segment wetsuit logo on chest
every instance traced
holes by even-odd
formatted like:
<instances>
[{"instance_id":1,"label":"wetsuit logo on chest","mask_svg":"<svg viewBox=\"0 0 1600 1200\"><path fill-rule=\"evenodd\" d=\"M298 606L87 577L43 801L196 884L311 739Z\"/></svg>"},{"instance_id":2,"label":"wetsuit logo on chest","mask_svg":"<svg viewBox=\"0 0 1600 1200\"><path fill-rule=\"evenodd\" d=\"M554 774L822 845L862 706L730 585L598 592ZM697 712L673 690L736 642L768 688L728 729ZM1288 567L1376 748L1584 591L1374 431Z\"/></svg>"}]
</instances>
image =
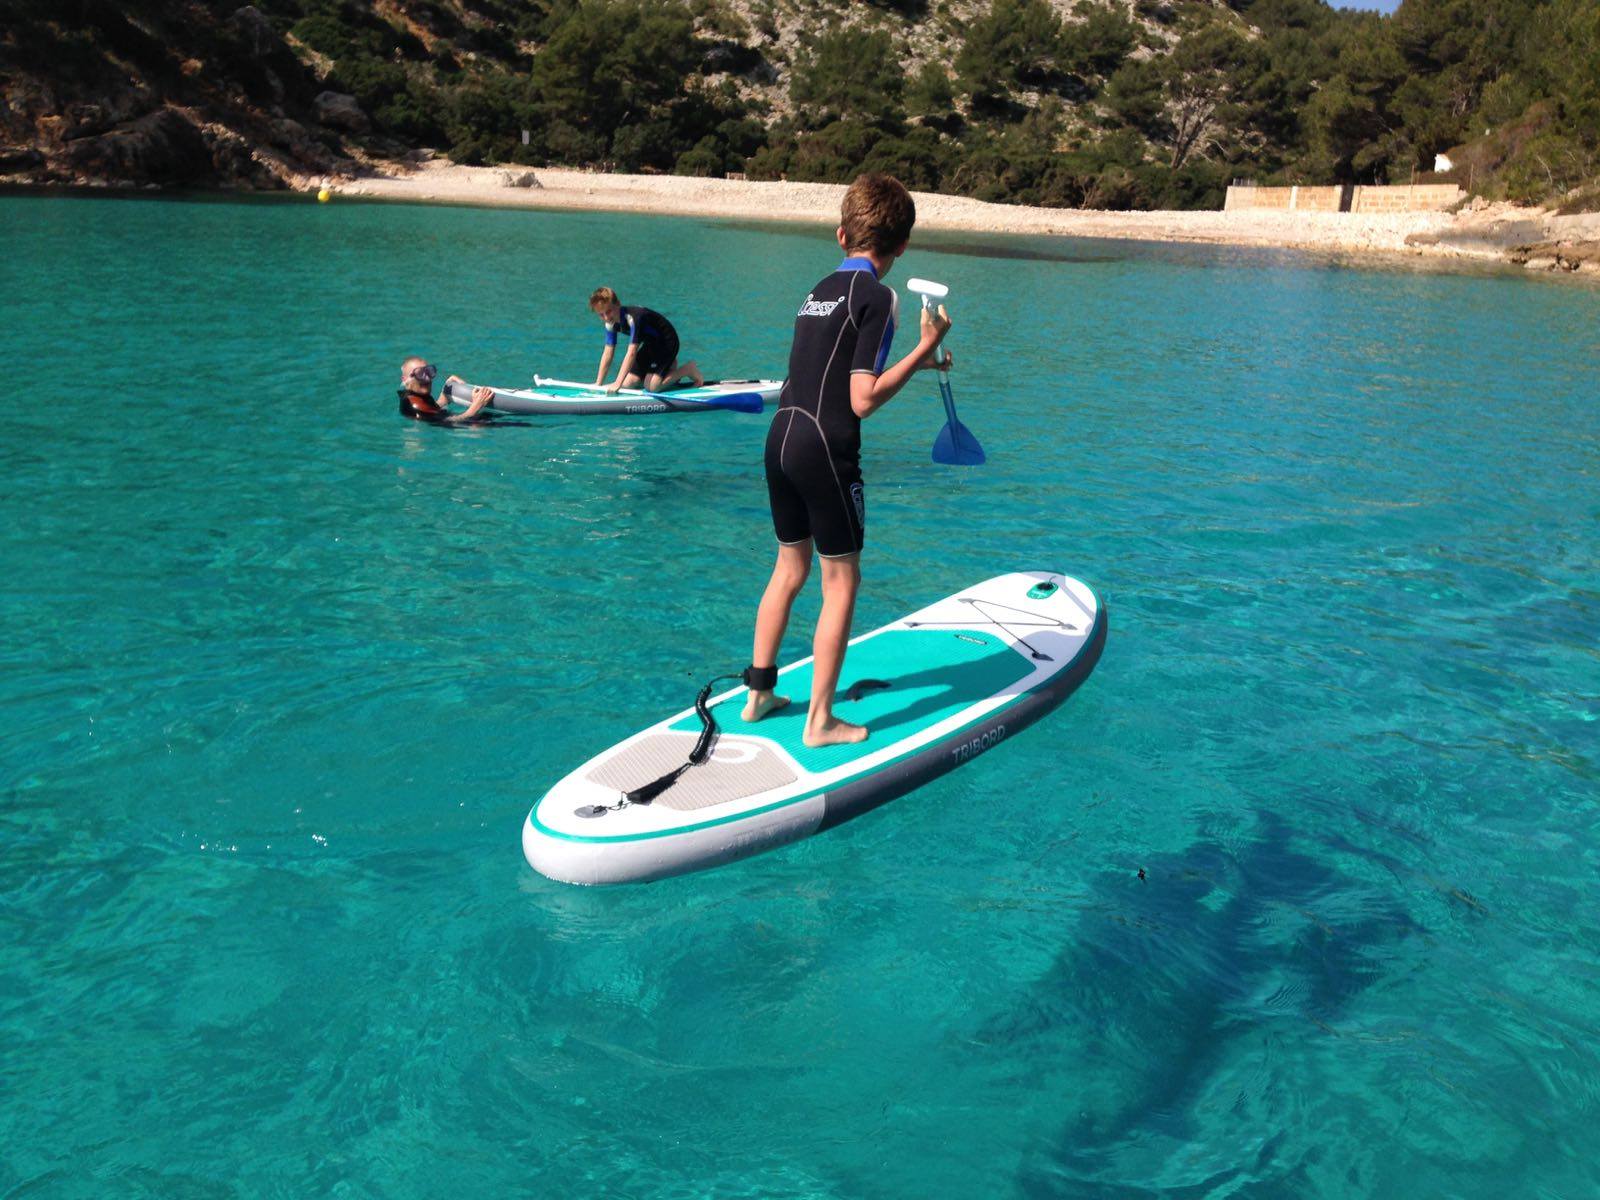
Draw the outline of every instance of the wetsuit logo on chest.
<instances>
[{"instance_id":1,"label":"wetsuit logo on chest","mask_svg":"<svg viewBox=\"0 0 1600 1200\"><path fill-rule=\"evenodd\" d=\"M819 301L815 299L813 294L808 294L807 299L798 312L798 317L829 317L843 301L840 300Z\"/></svg>"}]
</instances>

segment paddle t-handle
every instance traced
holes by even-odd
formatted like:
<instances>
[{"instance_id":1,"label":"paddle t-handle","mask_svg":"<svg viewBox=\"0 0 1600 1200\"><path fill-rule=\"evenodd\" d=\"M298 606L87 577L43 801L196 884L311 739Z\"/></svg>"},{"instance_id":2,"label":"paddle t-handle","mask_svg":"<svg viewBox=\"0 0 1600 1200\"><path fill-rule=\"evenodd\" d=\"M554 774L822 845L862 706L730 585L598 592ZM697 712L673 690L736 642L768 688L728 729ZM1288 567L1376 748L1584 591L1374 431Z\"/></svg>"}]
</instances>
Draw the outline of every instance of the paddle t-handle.
<instances>
[{"instance_id":1,"label":"paddle t-handle","mask_svg":"<svg viewBox=\"0 0 1600 1200\"><path fill-rule=\"evenodd\" d=\"M929 311L934 310L936 301L945 299L949 294L949 285L919 278L911 278L906 285L908 290L920 297L922 309ZM938 362L938 370L945 372L948 359L948 353L945 359Z\"/></svg>"}]
</instances>

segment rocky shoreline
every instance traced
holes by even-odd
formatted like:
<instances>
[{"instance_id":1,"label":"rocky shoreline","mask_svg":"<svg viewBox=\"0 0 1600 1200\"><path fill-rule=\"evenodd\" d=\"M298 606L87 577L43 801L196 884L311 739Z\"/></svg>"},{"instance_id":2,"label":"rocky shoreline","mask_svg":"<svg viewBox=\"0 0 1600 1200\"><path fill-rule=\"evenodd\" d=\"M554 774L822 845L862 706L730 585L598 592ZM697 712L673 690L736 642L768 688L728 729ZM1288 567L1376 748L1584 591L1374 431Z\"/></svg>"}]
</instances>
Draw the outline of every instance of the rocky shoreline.
<instances>
[{"instance_id":1,"label":"rocky shoreline","mask_svg":"<svg viewBox=\"0 0 1600 1200\"><path fill-rule=\"evenodd\" d=\"M1557 215L1544 210L1487 205L1463 210L1441 229L1415 232L1407 241L1416 249L1425 253L1503 262L1535 271L1575 274L1600 278L1600 214Z\"/></svg>"},{"instance_id":2,"label":"rocky shoreline","mask_svg":"<svg viewBox=\"0 0 1600 1200\"><path fill-rule=\"evenodd\" d=\"M556 168L489 168L456 165L425 151L375 159L344 138L361 131L365 116L346 95L322 93L305 97L301 120L279 109L217 112L214 106L164 104L141 113L137 94L68 106L63 115L32 119L33 145L0 146L0 185L113 190L191 188L241 192L296 191L397 202L642 212L719 218L833 222L843 185L657 175L608 174ZM1402 258L1439 265L1467 261L1521 266L1529 270L1600 278L1600 214L1561 216L1538 210L1477 203L1457 213L1423 212L1370 214L1264 210L1220 211L1120 211L1059 209L989 203L959 196L916 193L922 229L1204 243L1295 249L1343 256ZM12 100L13 123L29 110Z\"/></svg>"},{"instance_id":3,"label":"rocky shoreline","mask_svg":"<svg viewBox=\"0 0 1600 1200\"><path fill-rule=\"evenodd\" d=\"M1135 211L1071 210L988 203L963 197L916 192L920 229L1206 243L1287 248L1339 255L1380 256L1441 265L1470 261L1600 277L1600 215L1566 217L1504 205L1476 205L1456 214L1435 212L1366 214L1270 211ZM733 219L835 222L843 185L593 173L566 169L474 168L433 160L376 165L368 171L334 179L306 178L299 185L310 191L327 184L335 195L397 202L642 212Z\"/></svg>"},{"instance_id":4,"label":"rocky shoreline","mask_svg":"<svg viewBox=\"0 0 1600 1200\"><path fill-rule=\"evenodd\" d=\"M367 170L371 153L401 155L406 147L370 137L371 122L352 97L323 88L286 39L258 9L246 4L226 16L198 10L192 14L194 39L210 48L211 62L187 57L151 34L114 50L58 34L53 42L24 49L0 37L0 184L14 186L144 188L200 188L248 191L292 190L310 173L349 173Z\"/></svg>"},{"instance_id":5,"label":"rocky shoreline","mask_svg":"<svg viewBox=\"0 0 1600 1200\"><path fill-rule=\"evenodd\" d=\"M329 187L338 195L406 202L632 211L730 218L833 222L842 188L837 185L666 175L601 174L568 169L464 167L376 132L382 124L336 86L330 58L252 5L167 7L150 1L136 12L111 5L68 28L45 7L0 31L0 186L303 192ZM1460 212L1124 211L1027 207L924 192L917 196L923 229L1215 243L1288 248L1335 255L1400 257L1418 263L1485 262L1571 276L1600 276L1600 215L1567 216L1476 201Z\"/></svg>"}]
</instances>

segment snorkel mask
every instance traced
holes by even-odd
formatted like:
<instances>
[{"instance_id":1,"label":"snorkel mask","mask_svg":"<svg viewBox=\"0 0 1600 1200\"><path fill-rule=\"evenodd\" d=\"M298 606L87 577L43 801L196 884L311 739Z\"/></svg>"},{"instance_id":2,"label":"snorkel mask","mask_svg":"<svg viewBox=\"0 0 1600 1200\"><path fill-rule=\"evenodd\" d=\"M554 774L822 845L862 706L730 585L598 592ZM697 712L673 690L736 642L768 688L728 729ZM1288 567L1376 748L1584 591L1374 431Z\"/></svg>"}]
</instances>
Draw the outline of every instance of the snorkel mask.
<instances>
[{"instance_id":1,"label":"snorkel mask","mask_svg":"<svg viewBox=\"0 0 1600 1200\"><path fill-rule=\"evenodd\" d=\"M437 373L437 367L432 364L426 363L412 369L409 377L431 387Z\"/></svg>"}]
</instances>

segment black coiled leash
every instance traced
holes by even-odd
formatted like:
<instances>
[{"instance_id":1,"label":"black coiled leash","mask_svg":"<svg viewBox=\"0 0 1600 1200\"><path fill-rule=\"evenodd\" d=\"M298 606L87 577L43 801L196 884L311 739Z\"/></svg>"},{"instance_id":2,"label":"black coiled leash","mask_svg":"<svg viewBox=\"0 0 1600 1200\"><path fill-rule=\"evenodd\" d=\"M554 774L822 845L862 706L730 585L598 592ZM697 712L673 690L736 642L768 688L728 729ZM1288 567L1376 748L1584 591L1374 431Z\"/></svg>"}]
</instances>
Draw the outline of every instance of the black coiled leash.
<instances>
[{"instance_id":1,"label":"black coiled leash","mask_svg":"<svg viewBox=\"0 0 1600 1200\"><path fill-rule=\"evenodd\" d=\"M575 816L592 818L636 804L643 805L650 803L669 788L690 768L702 764L709 758L717 736L717 726L708 703L711 694L717 684L729 680L739 680L752 690L770 690L776 685L777 666L758 668L751 666L738 675L724 675L715 678L701 688L694 703L694 708L702 723L702 729L696 744L683 764L653 780L621 795L619 801L611 805L587 805L576 810Z\"/></svg>"}]
</instances>

